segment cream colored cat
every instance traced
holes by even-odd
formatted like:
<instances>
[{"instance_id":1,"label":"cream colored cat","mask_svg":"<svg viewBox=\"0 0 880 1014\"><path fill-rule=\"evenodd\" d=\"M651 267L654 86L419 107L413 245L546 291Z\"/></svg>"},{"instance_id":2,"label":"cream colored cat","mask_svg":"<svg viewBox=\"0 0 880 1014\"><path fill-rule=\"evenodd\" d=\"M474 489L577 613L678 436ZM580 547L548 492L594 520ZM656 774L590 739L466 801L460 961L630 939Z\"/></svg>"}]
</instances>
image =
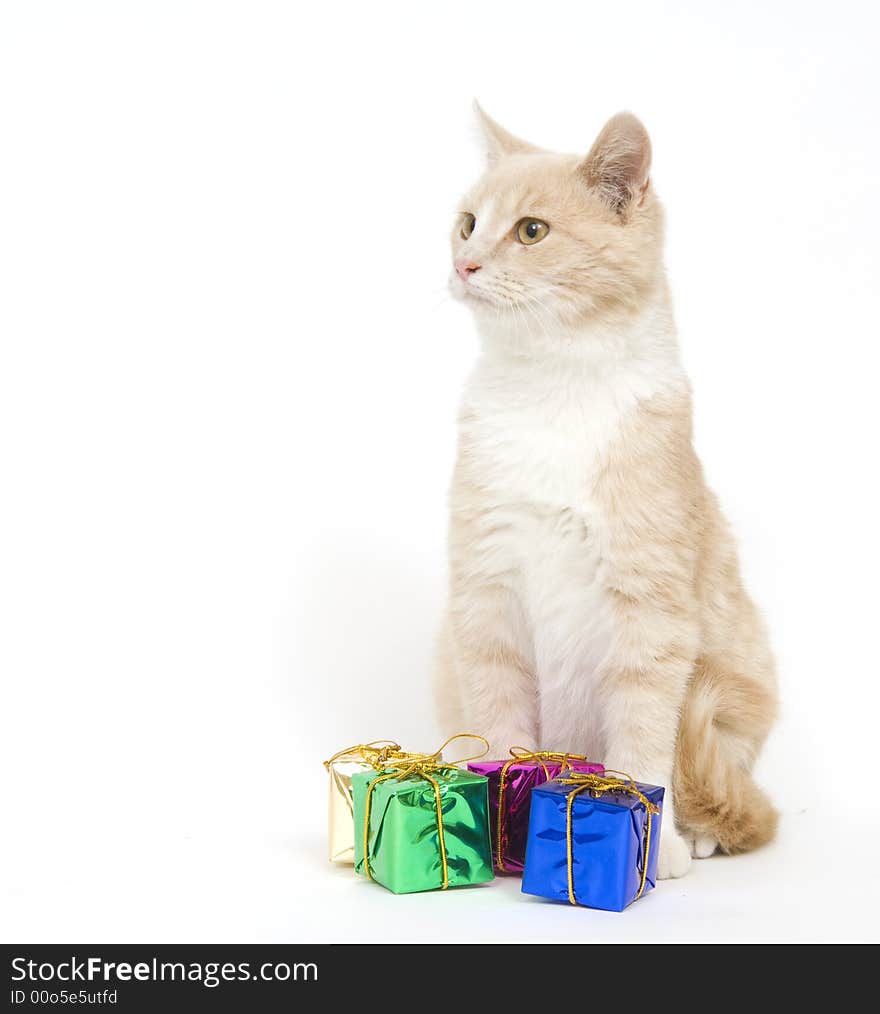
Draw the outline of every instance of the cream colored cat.
<instances>
[{"instance_id":1,"label":"cream colored cat","mask_svg":"<svg viewBox=\"0 0 880 1014\"><path fill-rule=\"evenodd\" d=\"M760 616L742 586L735 546L692 446L690 386L681 366L663 262L663 213L649 180L650 142L642 123L626 112L609 120L587 157L545 152L510 135L478 109L488 146L489 168L464 200L453 231L453 290L473 308L484 351L466 387L459 418L459 450L451 492L449 611L440 639L436 694L442 725L451 732L472 728L490 738L493 756L504 756L512 744L583 752L644 781L670 787L662 829L659 874L664 877L684 875L693 857L750 849L773 838L778 816L749 773L777 712L773 661Z\"/></svg>"}]
</instances>

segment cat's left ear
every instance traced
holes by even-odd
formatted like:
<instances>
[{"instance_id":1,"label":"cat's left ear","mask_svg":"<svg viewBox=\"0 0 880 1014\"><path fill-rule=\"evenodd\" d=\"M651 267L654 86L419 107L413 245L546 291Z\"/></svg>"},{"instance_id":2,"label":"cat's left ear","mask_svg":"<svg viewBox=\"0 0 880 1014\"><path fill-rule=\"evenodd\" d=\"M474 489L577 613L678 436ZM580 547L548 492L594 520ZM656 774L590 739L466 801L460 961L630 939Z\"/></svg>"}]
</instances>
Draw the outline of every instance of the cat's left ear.
<instances>
[{"instance_id":1,"label":"cat's left ear","mask_svg":"<svg viewBox=\"0 0 880 1014\"><path fill-rule=\"evenodd\" d=\"M519 138L509 132L494 120L483 110L478 101L474 98L473 107L481 129L485 143L487 161L491 167L501 158L507 155L530 153L540 153L542 149Z\"/></svg>"},{"instance_id":2,"label":"cat's left ear","mask_svg":"<svg viewBox=\"0 0 880 1014\"><path fill-rule=\"evenodd\" d=\"M623 218L642 202L648 187L651 162L651 145L648 133L641 121L631 113L623 112L617 114L606 123L586 158L578 168L589 187L594 189L608 206Z\"/></svg>"}]
</instances>

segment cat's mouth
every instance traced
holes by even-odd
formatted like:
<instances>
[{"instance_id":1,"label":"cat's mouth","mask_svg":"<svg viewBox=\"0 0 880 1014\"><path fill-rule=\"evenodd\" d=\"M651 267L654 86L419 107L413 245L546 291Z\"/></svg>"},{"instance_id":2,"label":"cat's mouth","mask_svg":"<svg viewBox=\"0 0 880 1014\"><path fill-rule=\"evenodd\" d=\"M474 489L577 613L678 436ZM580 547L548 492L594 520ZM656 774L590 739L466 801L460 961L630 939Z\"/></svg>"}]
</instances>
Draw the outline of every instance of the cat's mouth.
<instances>
[{"instance_id":1,"label":"cat's mouth","mask_svg":"<svg viewBox=\"0 0 880 1014\"><path fill-rule=\"evenodd\" d=\"M449 285L452 295L463 300L473 300L488 304L494 304L498 301L491 291L482 287L471 278L463 280L454 270L450 276Z\"/></svg>"}]
</instances>

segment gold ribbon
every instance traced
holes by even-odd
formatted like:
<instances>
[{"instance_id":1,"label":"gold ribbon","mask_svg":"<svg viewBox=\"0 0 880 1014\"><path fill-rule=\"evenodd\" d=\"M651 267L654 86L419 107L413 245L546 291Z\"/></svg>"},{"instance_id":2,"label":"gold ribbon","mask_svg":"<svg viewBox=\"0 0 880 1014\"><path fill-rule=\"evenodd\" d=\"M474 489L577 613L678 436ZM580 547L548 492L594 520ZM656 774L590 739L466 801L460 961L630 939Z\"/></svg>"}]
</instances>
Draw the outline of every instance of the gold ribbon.
<instances>
[{"instance_id":1,"label":"gold ribbon","mask_svg":"<svg viewBox=\"0 0 880 1014\"><path fill-rule=\"evenodd\" d=\"M391 779L403 780L411 775L421 777L430 782L433 788L437 820L438 838L442 875L441 890L448 888L448 868L442 812L442 803L440 785L433 775L456 769L456 765L485 756L489 749L489 743L480 735L462 733L449 737L434 753L426 754L399 751L388 758L384 767L394 765L396 770L384 771L371 781L367 789L363 830L363 845L364 871L369 879L374 879L369 863L369 824L371 808L371 799L374 788L381 782ZM453 740L468 738L480 741L485 746L481 753L459 759L453 762L441 762L443 751Z\"/></svg>"},{"instance_id":2,"label":"gold ribbon","mask_svg":"<svg viewBox=\"0 0 880 1014\"><path fill-rule=\"evenodd\" d=\"M535 751L522 747L515 746L510 748L511 759L502 766L500 774L496 836L496 860L498 868L503 872L513 872L506 867L503 859L504 847L504 806L506 787L506 781L510 768L515 764L530 761L537 761L544 770L546 780L551 780L546 762L561 763L560 774L567 769L571 770L570 759L590 763L589 759L582 755L552 751Z\"/></svg>"},{"instance_id":3,"label":"gold ribbon","mask_svg":"<svg viewBox=\"0 0 880 1014\"><path fill-rule=\"evenodd\" d=\"M651 844L652 816L660 813L660 808L651 802L637 787L631 776L623 772L613 771L611 775L618 775L623 777L608 777L608 770L603 776L593 773L572 771L568 777L558 779L563 784L577 786L567 797L566 828L568 892L570 904L576 905L573 878L572 808L576 796L587 789L598 796L606 792L621 792L637 798L645 807L646 813L644 858L639 887L635 900L641 897L645 887Z\"/></svg>"},{"instance_id":4,"label":"gold ribbon","mask_svg":"<svg viewBox=\"0 0 880 1014\"><path fill-rule=\"evenodd\" d=\"M376 740L366 744L357 744L338 751L323 763L328 772L332 763L344 757L361 760L375 767L384 767L387 758L402 752L400 745L394 741L388 740Z\"/></svg>"}]
</instances>

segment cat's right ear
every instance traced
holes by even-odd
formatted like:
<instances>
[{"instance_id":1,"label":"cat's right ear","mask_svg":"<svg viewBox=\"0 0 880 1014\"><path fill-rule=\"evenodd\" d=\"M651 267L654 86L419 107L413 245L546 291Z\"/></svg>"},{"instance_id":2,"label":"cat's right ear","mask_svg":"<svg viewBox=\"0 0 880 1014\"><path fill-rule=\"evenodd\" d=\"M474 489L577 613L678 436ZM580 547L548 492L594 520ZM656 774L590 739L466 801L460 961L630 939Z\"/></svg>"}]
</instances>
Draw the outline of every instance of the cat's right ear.
<instances>
[{"instance_id":1,"label":"cat's right ear","mask_svg":"<svg viewBox=\"0 0 880 1014\"><path fill-rule=\"evenodd\" d=\"M500 159L508 155L516 154L535 153L542 151L539 147L533 145L517 137L506 130L494 120L483 110L478 101L474 99L473 106L484 140L487 161L491 167Z\"/></svg>"}]
</instances>

